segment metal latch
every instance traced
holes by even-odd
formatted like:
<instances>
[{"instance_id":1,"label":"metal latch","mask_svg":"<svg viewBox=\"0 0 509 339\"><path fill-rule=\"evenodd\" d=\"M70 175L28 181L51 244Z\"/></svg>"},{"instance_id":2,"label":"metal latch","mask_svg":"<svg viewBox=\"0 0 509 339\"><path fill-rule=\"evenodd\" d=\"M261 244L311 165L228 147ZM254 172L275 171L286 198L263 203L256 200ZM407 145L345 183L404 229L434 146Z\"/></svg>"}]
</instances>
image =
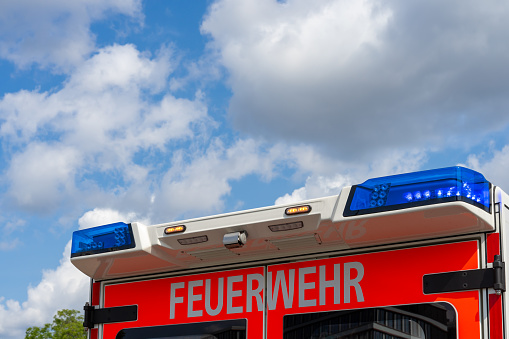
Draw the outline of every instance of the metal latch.
<instances>
[{"instance_id":1,"label":"metal latch","mask_svg":"<svg viewBox=\"0 0 509 339\"><path fill-rule=\"evenodd\" d=\"M494 288L497 294L499 294L506 291L505 278L505 264L501 259L501 255L494 255L493 268L458 271L424 275L423 278L423 290L424 294L451 292L470 290L485 288Z\"/></svg>"},{"instance_id":2,"label":"metal latch","mask_svg":"<svg viewBox=\"0 0 509 339\"><path fill-rule=\"evenodd\" d=\"M88 301L84 307L84 319L83 326L92 329L97 324L104 324L118 322L133 321L137 320L138 306L136 305L125 306L105 308L95 308L94 306L90 306Z\"/></svg>"}]
</instances>

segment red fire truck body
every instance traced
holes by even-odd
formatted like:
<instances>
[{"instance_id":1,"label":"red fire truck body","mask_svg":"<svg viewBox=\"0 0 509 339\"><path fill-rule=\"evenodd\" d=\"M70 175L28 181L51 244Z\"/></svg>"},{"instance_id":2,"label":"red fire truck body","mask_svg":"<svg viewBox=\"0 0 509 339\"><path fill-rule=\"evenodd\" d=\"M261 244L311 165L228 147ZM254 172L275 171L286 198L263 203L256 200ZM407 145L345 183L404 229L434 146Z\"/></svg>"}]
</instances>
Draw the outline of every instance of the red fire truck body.
<instances>
[{"instance_id":1,"label":"red fire truck body","mask_svg":"<svg viewBox=\"0 0 509 339\"><path fill-rule=\"evenodd\" d=\"M269 339L332 338L509 338L506 325L505 272L509 222L509 197L499 188L490 184L481 174L461 167L447 168L371 179L361 184L343 188L339 195L311 200L286 206L274 206L208 217L148 226L137 223L118 223L77 231L73 234L72 263L92 279L90 301L85 308L85 325L91 338L265 338Z\"/></svg>"}]
</instances>

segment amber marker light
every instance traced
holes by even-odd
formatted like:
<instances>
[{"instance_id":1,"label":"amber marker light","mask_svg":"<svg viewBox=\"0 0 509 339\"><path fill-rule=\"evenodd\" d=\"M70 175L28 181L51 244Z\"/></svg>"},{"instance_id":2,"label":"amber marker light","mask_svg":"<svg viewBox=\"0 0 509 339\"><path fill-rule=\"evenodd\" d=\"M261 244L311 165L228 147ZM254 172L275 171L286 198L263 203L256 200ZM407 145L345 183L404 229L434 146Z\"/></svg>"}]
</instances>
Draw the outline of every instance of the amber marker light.
<instances>
[{"instance_id":1,"label":"amber marker light","mask_svg":"<svg viewBox=\"0 0 509 339\"><path fill-rule=\"evenodd\" d=\"M165 228L164 233L167 234L181 233L185 231L186 229L187 228L183 225L178 225L180 226L173 226Z\"/></svg>"},{"instance_id":2,"label":"amber marker light","mask_svg":"<svg viewBox=\"0 0 509 339\"><path fill-rule=\"evenodd\" d=\"M302 205L304 206L299 206L287 208L285 211L285 214L288 215L292 215L308 213L311 211L311 206L309 205Z\"/></svg>"}]
</instances>

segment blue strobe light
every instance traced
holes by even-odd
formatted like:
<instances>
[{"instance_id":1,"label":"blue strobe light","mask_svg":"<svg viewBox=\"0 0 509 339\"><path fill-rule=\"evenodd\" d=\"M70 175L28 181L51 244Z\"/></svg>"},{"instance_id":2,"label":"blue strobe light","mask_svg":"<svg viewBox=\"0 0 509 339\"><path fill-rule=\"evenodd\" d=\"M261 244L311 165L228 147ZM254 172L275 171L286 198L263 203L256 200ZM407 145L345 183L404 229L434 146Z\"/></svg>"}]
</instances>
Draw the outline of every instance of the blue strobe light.
<instances>
[{"instance_id":1,"label":"blue strobe light","mask_svg":"<svg viewBox=\"0 0 509 339\"><path fill-rule=\"evenodd\" d=\"M370 179L361 184L353 186L343 215L348 216L359 215L426 205L454 201L464 201L474 205L490 213L490 190L491 184L478 172L458 166L452 167L397 175Z\"/></svg>"},{"instance_id":2,"label":"blue strobe light","mask_svg":"<svg viewBox=\"0 0 509 339\"><path fill-rule=\"evenodd\" d=\"M85 229L73 232L71 251L71 257L108 252L113 251L131 248L135 247L135 243L133 237L131 225L120 222L117 223L101 226Z\"/></svg>"}]
</instances>

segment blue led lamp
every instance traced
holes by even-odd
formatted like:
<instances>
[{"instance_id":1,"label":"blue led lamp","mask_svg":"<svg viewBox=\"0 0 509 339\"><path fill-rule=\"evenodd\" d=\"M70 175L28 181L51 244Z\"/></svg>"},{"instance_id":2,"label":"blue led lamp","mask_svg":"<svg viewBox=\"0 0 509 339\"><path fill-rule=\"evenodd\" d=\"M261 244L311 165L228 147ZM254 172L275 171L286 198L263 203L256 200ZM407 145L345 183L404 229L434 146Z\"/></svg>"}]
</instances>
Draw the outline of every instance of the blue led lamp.
<instances>
[{"instance_id":1,"label":"blue led lamp","mask_svg":"<svg viewBox=\"0 0 509 339\"><path fill-rule=\"evenodd\" d=\"M454 201L463 201L478 207L490 213L490 192L491 184L478 172L458 166L383 177L370 179L361 184L352 186L343 215L346 217L407 208Z\"/></svg>"},{"instance_id":2,"label":"blue led lamp","mask_svg":"<svg viewBox=\"0 0 509 339\"><path fill-rule=\"evenodd\" d=\"M117 223L101 226L80 230L73 232L71 251L71 257L102 253L120 250L134 248L135 244L131 225L125 223L119 222Z\"/></svg>"}]
</instances>

